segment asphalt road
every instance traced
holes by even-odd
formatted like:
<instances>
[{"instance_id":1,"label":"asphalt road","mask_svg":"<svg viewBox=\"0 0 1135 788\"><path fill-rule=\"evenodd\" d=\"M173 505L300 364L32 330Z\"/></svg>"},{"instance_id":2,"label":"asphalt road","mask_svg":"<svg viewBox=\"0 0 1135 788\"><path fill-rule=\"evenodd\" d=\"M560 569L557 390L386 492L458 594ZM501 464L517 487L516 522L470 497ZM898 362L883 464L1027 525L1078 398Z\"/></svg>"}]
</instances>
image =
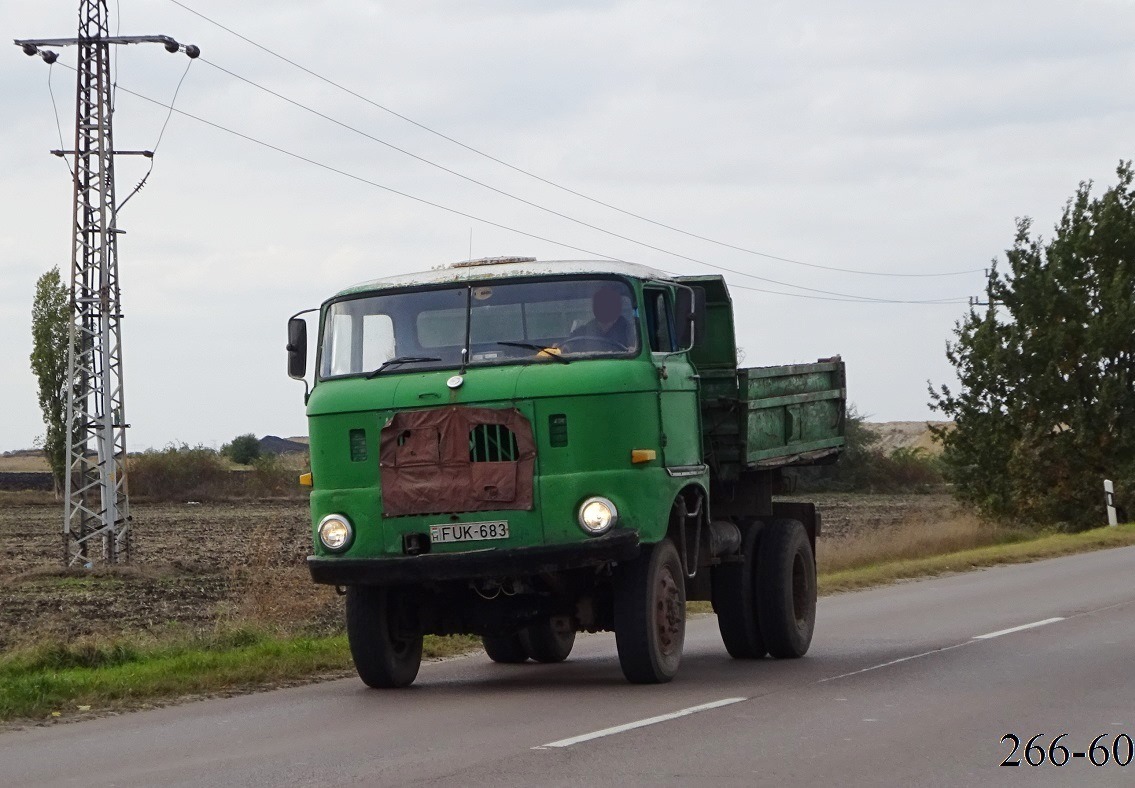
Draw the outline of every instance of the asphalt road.
<instances>
[{"instance_id":1,"label":"asphalt road","mask_svg":"<svg viewBox=\"0 0 1135 788\"><path fill-rule=\"evenodd\" d=\"M352 679L0 735L0 785L513 785L608 784L675 785L1000 785L1135 784L1135 759L1127 766L1090 764L1089 745L1102 733L1109 752L1122 733L1135 739L1135 547L1025 564L823 598L811 653L803 660L743 662L728 659L711 616L690 621L682 672L670 685L645 687L623 682L611 635L581 636L570 660L562 665L497 666L481 655L425 665L412 689L374 692ZM1025 764L1024 744L1037 733L1045 750L1061 732L1070 754L1066 766ZM1019 767L1000 766L1013 749L1005 734L1020 737ZM1121 737L1118 755L1129 757Z\"/></svg>"}]
</instances>

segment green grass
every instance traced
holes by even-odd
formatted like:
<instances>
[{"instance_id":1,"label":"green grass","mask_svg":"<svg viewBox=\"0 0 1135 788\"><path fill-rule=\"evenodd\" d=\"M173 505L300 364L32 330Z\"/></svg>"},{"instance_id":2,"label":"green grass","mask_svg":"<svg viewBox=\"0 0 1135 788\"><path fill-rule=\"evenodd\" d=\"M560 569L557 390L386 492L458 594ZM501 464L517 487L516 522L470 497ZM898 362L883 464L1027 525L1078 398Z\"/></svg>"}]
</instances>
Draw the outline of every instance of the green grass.
<instances>
[{"instance_id":1,"label":"green grass","mask_svg":"<svg viewBox=\"0 0 1135 788\"><path fill-rule=\"evenodd\" d=\"M8 654L0 659L0 720L33 719L136 707L157 699L266 688L322 676L337 676L353 668L345 636L303 637L280 637L251 630L238 630L208 639L138 648L124 641L101 644L53 644ZM469 651L480 640L465 636L441 637L427 636L423 654L432 659Z\"/></svg>"},{"instance_id":2,"label":"green grass","mask_svg":"<svg viewBox=\"0 0 1135 788\"><path fill-rule=\"evenodd\" d=\"M1055 533L1024 540L1017 534L1011 535L1008 542L941 554L876 562L837 571L821 573L818 579L820 592L824 594L889 584L900 580L926 577L1003 564L1027 562L1096 550L1135 544L1135 523L1112 527L1105 527L1074 534Z\"/></svg>"},{"instance_id":3,"label":"green grass","mask_svg":"<svg viewBox=\"0 0 1135 788\"><path fill-rule=\"evenodd\" d=\"M0 658L0 721L23 719L33 720L142 706L158 700L265 688L348 673L352 667L345 636L286 636L250 629L238 629L204 638L143 645L124 640L99 643L55 643L8 653ZM1099 549L1135 544L1135 524L1071 534L1052 534L1022 541L1014 534L1008 542L940 554L886 560L820 573L819 588L825 594L1001 564L1025 562ZM479 638L469 636L427 637L423 653L430 659L466 653L479 646ZM691 613L710 612L709 603L690 603Z\"/></svg>"}]
</instances>

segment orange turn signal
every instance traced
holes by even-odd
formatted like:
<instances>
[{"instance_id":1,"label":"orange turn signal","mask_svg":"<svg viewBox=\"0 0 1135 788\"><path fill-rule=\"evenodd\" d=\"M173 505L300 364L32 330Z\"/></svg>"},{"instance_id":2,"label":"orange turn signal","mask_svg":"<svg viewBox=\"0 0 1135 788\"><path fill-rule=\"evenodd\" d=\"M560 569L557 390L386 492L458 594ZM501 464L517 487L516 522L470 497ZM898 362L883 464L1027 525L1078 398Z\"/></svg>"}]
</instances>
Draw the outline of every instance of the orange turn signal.
<instances>
[{"instance_id":1,"label":"orange turn signal","mask_svg":"<svg viewBox=\"0 0 1135 788\"><path fill-rule=\"evenodd\" d=\"M655 450L643 449L633 449L631 457L632 464L640 464L650 462L656 460L657 456L657 452Z\"/></svg>"},{"instance_id":2,"label":"orange turn signal","mask_svg":"<svg viewBox=\"0 0 1135 788\"><path fill-rule=\"evenodd\" d=\"M299 476L299 485L307 487L312 487L312 473L306 473Z\"/></svg>"}]
</instances>

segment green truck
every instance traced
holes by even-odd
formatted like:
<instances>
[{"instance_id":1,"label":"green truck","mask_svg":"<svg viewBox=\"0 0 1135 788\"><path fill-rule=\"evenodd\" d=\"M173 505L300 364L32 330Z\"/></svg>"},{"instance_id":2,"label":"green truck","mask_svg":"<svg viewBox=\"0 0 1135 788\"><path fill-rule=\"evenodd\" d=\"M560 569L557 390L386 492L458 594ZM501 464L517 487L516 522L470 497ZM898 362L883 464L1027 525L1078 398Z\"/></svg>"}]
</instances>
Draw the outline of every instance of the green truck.
<instances>
[{"instance_id":1,"label":"green truck","mask_svg":"<svg viewBox=\"0 0 1135 788\"><path fill-rule=\"evenodd\" d=\"M687 600L711 600L728 654L740 659L801 657L810 647L816 610L815 543L822 524L813 504L786 501L785 467L835 462L844 446L845 372L839 357L802 365L738 369L731 299L721 276L675 277L641 265L608 261L537 262L534 258L491 258L370 282L339 292L320 306L314 383L305 396L310 433L311 495L314 553L307 559L312 579L345 593L348 639L358 674L371 687L406 687L418 675L424 634L477 634L492 661L557 663L569 657L577 632L614 631L621 669L631 683L661 683L674 678L682 656ZM307 322L297 314L288 324L288 374L307 383Z\"/></svg>"}]
</instances>

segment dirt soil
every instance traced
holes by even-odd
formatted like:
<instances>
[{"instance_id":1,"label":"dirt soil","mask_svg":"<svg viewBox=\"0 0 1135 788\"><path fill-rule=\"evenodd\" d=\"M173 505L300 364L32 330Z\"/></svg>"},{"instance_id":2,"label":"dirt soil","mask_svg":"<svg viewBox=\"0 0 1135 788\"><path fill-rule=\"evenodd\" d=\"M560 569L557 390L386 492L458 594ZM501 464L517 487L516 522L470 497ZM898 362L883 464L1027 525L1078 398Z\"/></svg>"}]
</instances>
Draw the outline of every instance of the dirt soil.
<instances>
[{"instance_id":1,"label":"dirt soil","mask_svg":"<svg viewBox=\"0 0 1135 788\"><path fill-rule=\"evenodd\" d=\"M338 625L342 604L332 589L311 584L303 562L310 549L310 521L305 501L183 504L132 503L134 539L130 567L88 570L63 568L62 507L58 505L0 504L0 651L38 642L124 635L203 634L227 624L249 624L323 630Z\"/></svg>"},{"instance_id":2,"label":"dirt soil","mask_svg":"<svg viewBox=\"0 0 1135 788\"><path fill-rule=\"evenodd\" d=\"M249 624L315 632L336 632L342 619L342 599L330 588L312 585L303 562L310 549L310 523L306 501L175 504L132 503L134 535L132 565L121 569L65 570L62 566L61 504L32 504L21 498L0 501L0 651L36 643L83 638L189 636L212 632L220 626ZM829 494L813 496L823 515L823 540L835 540L861 531L890 528L907 522L943 520L954 513L954 505L947 495L873 495Z\"/></svg>"}]
</instances>

